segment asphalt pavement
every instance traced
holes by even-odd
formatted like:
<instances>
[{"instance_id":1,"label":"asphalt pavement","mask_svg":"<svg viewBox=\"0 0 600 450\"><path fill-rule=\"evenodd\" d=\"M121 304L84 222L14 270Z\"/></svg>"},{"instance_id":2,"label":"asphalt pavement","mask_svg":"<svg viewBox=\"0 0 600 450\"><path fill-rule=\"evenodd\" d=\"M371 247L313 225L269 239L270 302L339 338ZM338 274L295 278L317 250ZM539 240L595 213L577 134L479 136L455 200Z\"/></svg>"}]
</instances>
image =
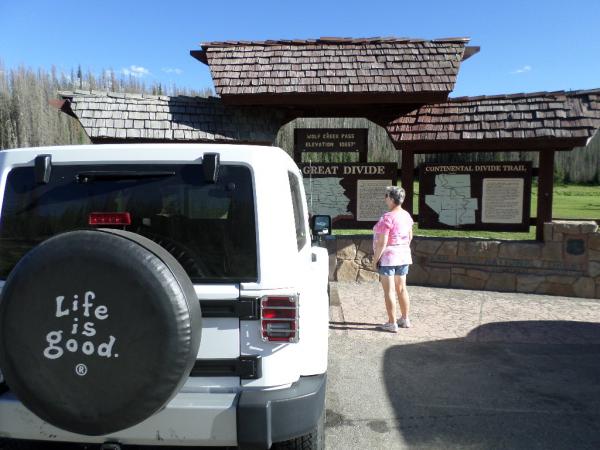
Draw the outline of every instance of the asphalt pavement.
<instances>
[{"instance_id":1,"label":"asphalt pavement","mask_svg":"<svg viewBox=\"0 0 600 450\"><path fill-rule=\"evenodd\" d=\"M377 331L375 325L386 320L380 285L374 283L345 283L332 286L334 304L331 313L329 384L327 400L327 449L600 449L600 300L416 287L409 287L413 308L411 329L402 329L396 334Z\"/></svg>"}]
</instances>

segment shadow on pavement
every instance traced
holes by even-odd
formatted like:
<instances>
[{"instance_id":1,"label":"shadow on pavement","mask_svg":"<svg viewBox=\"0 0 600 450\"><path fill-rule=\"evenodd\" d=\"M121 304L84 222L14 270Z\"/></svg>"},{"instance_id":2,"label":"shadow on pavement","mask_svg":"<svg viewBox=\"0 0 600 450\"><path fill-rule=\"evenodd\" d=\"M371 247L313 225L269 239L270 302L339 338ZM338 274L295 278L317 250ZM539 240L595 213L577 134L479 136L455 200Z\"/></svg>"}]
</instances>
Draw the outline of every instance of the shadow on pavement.
<instances>
[{"instance_id":1,"label":"shadow on pavement","mask_svg":"<svg viewBox=\"0 0 600 450\"><path fill-rule=\"evenodd\" d=\"M567 449L600 448L600 324L556 321L489 323L473 330L464 338L394 346L386 350L384 358L384 376L387 393L395 411L398 429L407 445L414 448L538 449Z\"/></svg>"},{"instance_id":2,"label":"shadow on pavement","mask_svg":"<svg viewBox=\"0 0 600 450\"><path fill-rule=\"evenodd\" d=\"M382 325L379 323L357 322L336 321L329 321L329 329L334 330L370 331L381 331L377 330L377 326Z\"/></svg>"}]
</instances>

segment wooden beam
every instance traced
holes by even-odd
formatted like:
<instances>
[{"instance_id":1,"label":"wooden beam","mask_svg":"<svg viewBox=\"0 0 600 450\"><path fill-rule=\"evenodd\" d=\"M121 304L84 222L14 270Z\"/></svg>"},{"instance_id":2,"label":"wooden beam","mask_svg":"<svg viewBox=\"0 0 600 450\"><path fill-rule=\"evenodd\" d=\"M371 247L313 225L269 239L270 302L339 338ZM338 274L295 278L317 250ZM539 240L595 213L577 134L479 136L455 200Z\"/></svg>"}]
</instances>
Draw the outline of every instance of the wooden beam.
<instances>
[{"instance_id":1,"label":"wooden beam","mask_svg":"<svg viewBox=\"0 0 600 450\"><path fill-rule=\"evenodd\" d=\"M404 209L408 211L412 216L414 212L413 209L413 192L414 170L414 155L411 149L404 149L402 152L401 179L401 184L405 191L406 195L403 205Z\"/></svg>"},{"instance_id":2,"label":"wooden beam","mask_svg":"<svg viewBox=\"0 0 600 450\"><path fill-rule=\"evenodd\" d=\"M190 53L191 56L204 64L208 65L207 54L206 56L206 51L202 50L191 50Z\"/></svg>"},{"instance_id":3,"label":"wooden beam","mask_svg":"<svg viewBox=\"0 0 600 450\"><path fill-rule=\"evenodd\" d=\"M265 105L287 107L297 107L304 106L310 109L316 106L333 106L337 108L358 109L362 108L364 113L364 105L371 105L374 109L378 106L412 104L420 105L432 103L439 103L447 101L448 92L423 91L410 93L364 92L354 92L302 93L298 92L286 93L233 94L221 94L221 101L227 105L244 105L261 106ZM328 117L325 113L321 117Z\"/></svg>"},{"instance_id":4,"label":"wooden beam","mask_svg":"<svg viewBox=\"0 0 600 450\"><path fill-rule=\"evenodd\" d=\"M80 122L80 118L74 113L71 107L71 98L65 98L61 99L49 99L49 105L57 108L62 112L76 119Z\"/></svg>"},{"instance_id":5,"label":"wooden beam","mask_svg":"<svg viewBox=\"0 0 600 450\"><path fill-rule=\"evenodd\" d=\"M59 110L62 110L64 106L67 101L66 99L49 99L48 102L49 105Z\"/></svg>"},{"instance_id":6,"label":"wooden beam","mask_svg":"<svg viewBox=\"0 0 600 450\"><path fill-rule=\"evenodd\" d=\"M554 151L539 151L538 183L537 220L536 221L536 240L543 241L543 235L544 223L552 221L553 182L554 172Z\"/></svg>"},{"instance_id":7,"label":"wooden beam","mask_svg":"<svg viewBox=\"0 0 600 450\"><path fill-rule=\"evenodd\" d=\"M392 130L389 134L397 149L411 148L415 154L424 153L473 152L525 151L539 151L537 150L552 151L569 151L576 147L585 146L587 141L587 137L571 138L553 138L549 137L525 138L474 139L454 140L416 141L398 140L397 135Z\"/></svg>"},{"instance_id":8,"label":"wooden beam","mask_svg":"<svg viewBox=\"0 0 600 450\"><path fill-rule=\"evenodd\" d=\"M97 137L90 137L92 144L122 144L145 143L205 143L218 144L241 145L257 145L272 146L273 142L263 141L236 140L226 139L200 139L178 140L166 139L144 138L119 138Z\"/></svg>"},{"instance_id":9,"label":"wooden beam","mask_svg":"<svg viewBox=\"0 0 600 450\"><path fill-rule=\"evenodd\" d=\"M463 55L461 63L462 62L463 62L472 56L480 51L480 46L466 46Z\"/></svg>"},{"instance_id":10,"label":"wooden beam","mask_svg":"<svg viewBox=\"0 0 600 450\"><path fill-rule=\"evenodd\" d=\"M293 131L293 157L294 161L298 164L302 162L302 149L299 149L297 133L298 135L298 130L296 127Z\"/></svg>"}]
</instances>

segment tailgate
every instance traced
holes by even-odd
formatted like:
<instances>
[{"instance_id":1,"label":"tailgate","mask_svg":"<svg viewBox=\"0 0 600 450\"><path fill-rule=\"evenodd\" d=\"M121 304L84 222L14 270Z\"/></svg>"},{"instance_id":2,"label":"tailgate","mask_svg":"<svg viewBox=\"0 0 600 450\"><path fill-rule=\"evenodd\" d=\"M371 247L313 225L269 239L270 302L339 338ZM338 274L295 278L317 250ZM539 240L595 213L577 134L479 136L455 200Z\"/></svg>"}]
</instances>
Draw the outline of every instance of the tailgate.
<instances>
[{"instance_id":1,"label":"tailgate","mask_svg":"<svg viewBox=\"0 0 600 450\"><path fill-rule=\"evenodd\" d=\"M227 392L238 391L240 384L239 368L240 346L240 319L235 316L240 298L239 284L206 284L198 285L194 286L202 308L202 333L200 346L196 363L188 381L183 387L182 392Z\"/></svg>"}]
</instances>

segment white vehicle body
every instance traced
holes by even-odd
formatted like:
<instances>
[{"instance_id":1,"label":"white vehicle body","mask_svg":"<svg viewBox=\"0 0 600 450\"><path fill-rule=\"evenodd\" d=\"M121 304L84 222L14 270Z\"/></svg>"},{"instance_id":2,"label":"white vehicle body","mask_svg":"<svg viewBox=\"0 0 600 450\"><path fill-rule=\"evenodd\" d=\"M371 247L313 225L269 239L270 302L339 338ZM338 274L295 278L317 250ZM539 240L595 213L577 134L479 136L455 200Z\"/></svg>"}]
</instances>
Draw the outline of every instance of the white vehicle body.
<instances>
[{"instance_id":1,"label":"white vehicle body","mask_svg":"<svg viewBox=\"0 0 600 450\"><path fill-rule=\"evenodd\" d=\"M307 377L324 376L327 369L328 309L328 256L325 249L311 245L308 217L301 174L293 160L284 151L272 147L196 144L129 144L49 147L0 151L0 215L8 175L14 168L33 165L37 155L51 155L52 166L66 165L200 163L205 153L218 153L221 165L238 165L247 167L251 170L254 193L258 276L255 281L224 283L193 283L202 306L214 301L250 299L271 295L299 296L299 341L295 343L268 342L262 339L259 320L244 320L237 317L204 317L198 360L234 359L246 356L259 358L261 376L249 379L238 376L191 376L180 391L164 409L135 426L105 436L88 436L67 432L44 422L27 409L10 391L0 395L0 437L34 440L99 443L112 442L124 444L202 446L269 445L282 437L276 431L268 432L263 444L248 442L238 436L245 416L239 410L242 393L271 394L297 388L299 381ZM303 231L306 237L299 249L290 186L290 175L297 178L301 191ZM272 412L267 406L265 416L271 428ZM293 431L284 437L292 438ZM5 282L0 279L0 289Z\"/></svg>"}]
</instances>

